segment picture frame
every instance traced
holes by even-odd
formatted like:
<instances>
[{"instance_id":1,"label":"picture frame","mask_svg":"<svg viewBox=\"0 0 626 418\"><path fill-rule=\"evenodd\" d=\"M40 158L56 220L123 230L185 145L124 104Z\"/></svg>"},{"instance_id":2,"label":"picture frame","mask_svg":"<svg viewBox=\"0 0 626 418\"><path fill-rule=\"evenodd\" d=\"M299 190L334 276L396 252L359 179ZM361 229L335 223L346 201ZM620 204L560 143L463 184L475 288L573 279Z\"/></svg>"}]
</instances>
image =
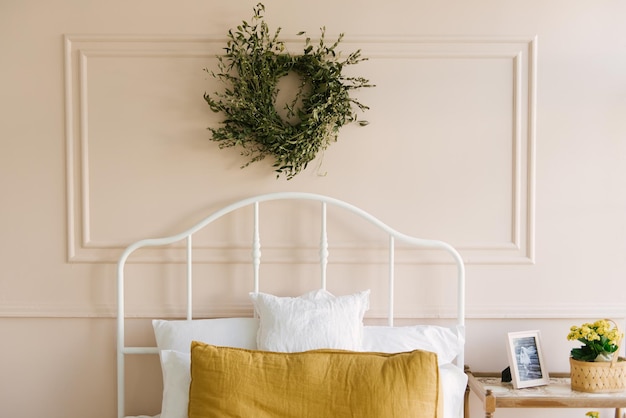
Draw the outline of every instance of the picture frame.
<instances>
[{"instance_id":1,"label":"picture frame","mask_svg":"<svg viewBox=\"0 0 626 418\"><path fill-rule=\"evenodd\" d=\"M547 371L543 357L540 334L538 330L531 331L509 332L507 340L508 356L511 373L512 383L515 389L545 385L549 384L549 375Z\"/></svg>"}]
</instances>

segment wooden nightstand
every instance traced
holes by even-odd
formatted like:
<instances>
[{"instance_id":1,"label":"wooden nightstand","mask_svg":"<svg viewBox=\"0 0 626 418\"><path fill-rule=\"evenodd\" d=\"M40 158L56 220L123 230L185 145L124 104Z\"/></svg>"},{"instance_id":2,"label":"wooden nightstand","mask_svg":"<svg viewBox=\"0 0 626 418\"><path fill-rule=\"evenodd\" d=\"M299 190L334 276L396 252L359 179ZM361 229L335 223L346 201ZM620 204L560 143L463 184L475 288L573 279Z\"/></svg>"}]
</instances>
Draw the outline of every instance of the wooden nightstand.
<instances>
[{"instance_id":1,"label":"wooden nightstand","mask_svg":"<svg viewBox=\"0 0 626 418\"><path fill-rule=\"evenodd\" d=\"M502 383L500 373L486 373L472 372L466 368L468 379L468 390L474 393L481 401L485 414L485 418L492 418L497 408L588 408L592 409L607 408L615 408L615 418L623 418L621 414L621 408L626 408L626 392L612 393L586 393L571 390L569 374L550 374L550 381L549 385L519 389L514 389L511 383ZM465 418L469 418L469 409L467 405L468 400L466 396L466 407Z\"/></svg>"}]
</instances>

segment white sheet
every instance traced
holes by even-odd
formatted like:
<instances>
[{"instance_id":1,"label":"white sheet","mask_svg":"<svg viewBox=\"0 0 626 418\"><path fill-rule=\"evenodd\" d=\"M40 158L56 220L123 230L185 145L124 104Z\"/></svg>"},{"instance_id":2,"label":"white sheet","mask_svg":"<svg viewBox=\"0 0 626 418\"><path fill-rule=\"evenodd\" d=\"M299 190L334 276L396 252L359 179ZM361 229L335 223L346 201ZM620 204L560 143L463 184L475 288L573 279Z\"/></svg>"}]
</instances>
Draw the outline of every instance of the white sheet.
<instances>
[{"instance_id":1,"label":"white sheet","mask_svg":"<svg viewBox=\"0 0 626 418\"><path fill-rule=\"evenodd\" d=\"M444 407L444 418L462 418L463 416L465 391L467 384L467 375L457 366L449 363L440 366L440 376L442 384Z\"/></svg>"}]
</instances>

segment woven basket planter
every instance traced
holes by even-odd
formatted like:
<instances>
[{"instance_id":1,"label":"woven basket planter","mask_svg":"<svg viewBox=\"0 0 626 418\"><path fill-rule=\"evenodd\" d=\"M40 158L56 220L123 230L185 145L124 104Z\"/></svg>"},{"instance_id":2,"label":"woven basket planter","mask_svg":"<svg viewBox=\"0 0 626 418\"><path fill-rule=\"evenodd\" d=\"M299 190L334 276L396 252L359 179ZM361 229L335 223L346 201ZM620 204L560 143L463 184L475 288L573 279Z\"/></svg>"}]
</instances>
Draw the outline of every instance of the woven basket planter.
<instances>
[{"instance_id":1,"label":"woven basket planter","mask_svg":"<svg viewBox=\"0 0 626 418\"><path fill-rule=\"evenodd\" d=\"M626 390L626 359L615 355L613 361L609 362L589 362L576 360L570 357L571 383L572 389L577 391L599 393L620 392Z\"/></svg>"}]
</instances>

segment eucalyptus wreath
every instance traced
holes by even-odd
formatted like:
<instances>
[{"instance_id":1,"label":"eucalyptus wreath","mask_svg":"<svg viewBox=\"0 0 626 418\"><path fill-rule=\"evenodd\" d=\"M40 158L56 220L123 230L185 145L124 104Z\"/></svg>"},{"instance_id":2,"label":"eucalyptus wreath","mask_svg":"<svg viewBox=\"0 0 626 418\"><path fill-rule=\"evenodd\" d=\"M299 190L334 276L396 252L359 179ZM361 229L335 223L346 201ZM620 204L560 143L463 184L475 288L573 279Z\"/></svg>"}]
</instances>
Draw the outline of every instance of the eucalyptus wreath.
<instances>
[{"instance_id":1,"label":"eucalyptus wreath","mask_svg":"<svg viewBox=\"0 0 626 418\"><path fill-rule=\"evenodd\" d=\"M245 21L234 30L229 30L225 54L218 57L218 72L206 71L225 85L224 92L216 92L211 96L205 92L204 98L213 112L222 112L225 117L218 128L208 128L212 133L212 140L219 142L219 148L242 147L241 154L251 158L242 168L270 156L275 158L274 166L278 177L282 174L291 179L300 172L322 151L337 140L339 128L348 123L357 122L355 107L363 111L370 109L350 96L351 91L365 87L373 87L366 78L358 77L347 77L342 74L344 67L364 60L359 49L343 59L337 49L344 35L340 35L334 43L327 45L325 39L325 28L321 28L321 35L316 45L306 36L302 54L294 55L287 53L284 42L278 39L281 27L271 35L267 24L263 19L264 5L260 3L254 9L254 15L250 24ZM290 73L295 73L301 77L295 97L284 106L286 118L281 117L276 108L278 80ZM358 121L361 126L367 125L367 121ZM297 36L303 36L306 32L300 32Z\"/></svg>"}]
</instances>

